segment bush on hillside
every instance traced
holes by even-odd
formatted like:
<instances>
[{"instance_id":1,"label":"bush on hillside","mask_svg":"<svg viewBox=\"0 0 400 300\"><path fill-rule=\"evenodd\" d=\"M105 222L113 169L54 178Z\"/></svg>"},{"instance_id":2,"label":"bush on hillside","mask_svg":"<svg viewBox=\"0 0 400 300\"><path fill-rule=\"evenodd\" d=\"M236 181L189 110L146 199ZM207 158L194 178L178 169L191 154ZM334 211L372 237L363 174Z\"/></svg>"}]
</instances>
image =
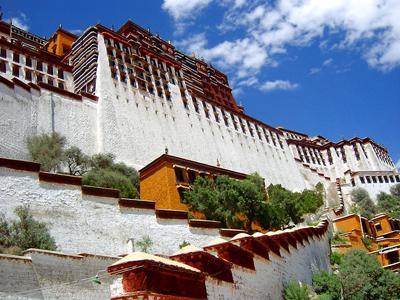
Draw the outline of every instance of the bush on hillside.
<instances>
[{"instance_id":1,"label":"bush on hillside","mask_svg":"<svg viewBox=\"0 0 400 300\"><path fill-rule=\"evenodd\" d=\"M109 188L120 189L120 197L127 198L139 198L139 176L137 171L133 168L129 167L123 163L114 163L115 158L113 154L108 153L106 154L99 154L93 155L89 162L90 170L84 174L82 182L86 185Z\"/></svg>"},{"instance_id":2,"label":"bush on hillside","mask_svg":"<svg viewBox=\"0 0 400 300\"><path fill-rule=\"evenodd\" d=\"M36 162L41 164L41 170L44 171L53 172L58 171L62 163L63 159L63 149L66 142L66 138L57 133L53 133L51 134L43 134L31 137L28 138L26 143L31 159Z\"/></svg>"},{"instance_id":3,"label":"bush on hillside","mask_svg":"<svg viewBox=\"0 0 400 300\"><path fill-rule=\"evenodd\" d=\"M300 284L299 282L295 281L289 281L284 290L283 297L286 300L309 300L310 298L308 294L308 288L306 284Z\"/></svg>"},{"instance_id":4,"label":"bush on hillside","mask_svg":"<svg viewBox=\"0 0 400 300\"><path fill-rule=\"evenodd\" d=\"M312 277L313 282L312 285L315 292L320 295L325 295L326 298L329 294L330 299L335 300L340 300L341 298L341 284L339 279L337 275L333 274L329 274L328 272L324 271L320 271L313 274L313 279Z\"/></svg>"},{"instance_id":5,"label":"bush on hillside","mask_svg":"<svg viewBox=\"0 0 400 300\"><path fill-rule=\"evenodd\" d=\"M4 216L0 215L0 252L5 253L19 255L25 250L31 248L35 248L47 250L56 250L55 240L51 236L45 223L39 222L34 219L28 207L26 206L20 206L15 209L16 216L20 219L11 221L6 220Z\"/></svg>"},{"instance_id":6,"label":"bush on hillside","mask_svg":"<svg viewBox=\"0 0 400 300\"><path fill-rule=\"evenodd\" d=\"M377 201L378 205L377 205L379 213L385 213L389 215L390 217L395 218L400 218L400 184L398 184L391 187L390 194L388 194L383 192L379 193L377 197Z\"/></svg>"},{"instance_id":7,"label":"bush on hillside","mask_svg":"<svg viewBox=\"0 0 400 300\"><path fill-rule=\"evenodd\" d=\"M90 157L82 152L82 150L77 147L73 146L67 149L66 149L63 156L64 156L63 161L67 168L69 174L71 175L78 176L82 176L88 171L90 162Z\"/></svg>"},{"instance_id":8,"label":"bush on hillside","mask_svg":"<svg viewBox=\"0 0 400 300\"><path fill-rule=\"evenodd\" d=\"M365 189L361 188L355 188L351 193L352 198L353 202L355 202L356 206L359 207L361 215L369 219L373 217L376 214L377 210L375 205L371 199L368 193Z\"/></svg>"}]
</instances>

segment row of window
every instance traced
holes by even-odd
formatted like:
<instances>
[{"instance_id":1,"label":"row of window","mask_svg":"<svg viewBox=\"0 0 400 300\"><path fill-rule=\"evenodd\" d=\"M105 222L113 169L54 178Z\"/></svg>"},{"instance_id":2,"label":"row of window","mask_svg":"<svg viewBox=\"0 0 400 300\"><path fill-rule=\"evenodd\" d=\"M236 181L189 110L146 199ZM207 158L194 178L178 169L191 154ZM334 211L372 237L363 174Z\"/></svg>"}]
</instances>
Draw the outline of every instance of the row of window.
<instances>
[{"instance_id":1,"label":"row of window","mask_svg":"<svg viewBox=\"0 0 400 300\"><path fill-rule=\"evenodd\" d=\"M362 184L377 183L396 183L394 182L400 183L400 176L398 175L379 175L377 176L361 176L359 177L360 181Z\"/></svg>"},{"instance_id":2,"label":"row of window","mask_svg":"<svg viewBox=\"0 0 400 300\"><path fill-rule=\"evenodd\" d=\"M42 61L36 59L32 59L32 58L26 55L25 56L25 60L22 59L23 56L17 52L14 52L10 51L12 55L12 61L17 64L22 64L27 67L35 69L35 70L45 72L50 75L57 75L59 79L64 79L64 73L62 69L61 68L57 68L47 63L43 63ZM7 52L8 50L4 48L0 48L0 57L7 59Z\"/></svg>"},{"instance_id":3,"label":"row of window","mask_svg":"<svg viewBox=\"0 0 400 300\"><path fill-rule=\"evenodd\" d=\"M296 145L297 150L301 161L304 162L322 165L326 166L326 164L325 160L322 155L321 151L314 148L302 146L300 145Z\"/></svg>"},{"instance_id":4,"label":"row of window","mask_svg":"<svg viewBox=\"0 0 400 300\"><path fill-rule=\"evenodd\" d=\"M373 148L379 160L380 160L385 163L389 165L394 166L394 165L387 153L381 149L374 145L373 144Z\"/></svg>"},{"instance_id":5,"label":"row of window","mask_svg":"<svg viewBox=\"0 0 400 300\"><path fill-rule=\"evenodd\" d=\"M59 88L64 89L65 87L63 82L52 77L41 73L35 72L29 69L23 69L19 66L17 65L13 65L12 70L12 75L16 77L22 78L28 81L33 82L39 83L40 82L46 82L46 83ZM5 73L7 73L6 64L6 62L0 60L0 72Z\"/></svg>"}]
</instances>

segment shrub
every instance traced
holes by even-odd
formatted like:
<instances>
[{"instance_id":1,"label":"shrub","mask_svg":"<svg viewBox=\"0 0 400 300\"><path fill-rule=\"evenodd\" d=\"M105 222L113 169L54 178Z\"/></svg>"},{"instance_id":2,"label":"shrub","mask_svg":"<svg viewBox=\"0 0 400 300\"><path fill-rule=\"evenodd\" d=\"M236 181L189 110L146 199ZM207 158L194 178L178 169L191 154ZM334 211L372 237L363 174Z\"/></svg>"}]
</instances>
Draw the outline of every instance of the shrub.
<instances>
[{"instance_id":1,"label":"shrub","mask_svg":"<svg viewBox=\"0 0 400 300\"><path fill-rule=\"evenodd\" d=\"M137 247L139 247L140 251L147 253L149 253L150 250L153 245L153 242L150 237L146 235L147 236L143 236L142 239L136 242Z\"/></svg>"},{"instance_id":2,"label":"shrub","mask_svg":"<svg viewBox=\"0 0 400 300\"><path fill-rule=\"evenodd\" d=\"M383 269L374 256L368 255L366 252L358 250L351 250L344 255L342 264L340 265L339 272L339 276L343 289L343 295L345 299L363 299L367 300L371 299L398 299L398 295L400 295L400 277L389 270Z\"/></svg>"},{"instance_id":3,"label":"shrub","mask_svg":"<svg viewBox=\"0 0 400 300\"><path fill-rule=\"evenodd\" d=\"M190 245L190 243L184 240L179 246L179 249L181 249L185 247Z\"/></svg>"},{"instance_id":4,"label":"shrub","mask_svg":"<svg viewBox=\"0 0 400 300\"><path fill-rule=\"evenodd\" d=\"M134 168L129 167L123 163L114 163L115 158L113 154L107 153L105 154L99 154L93 155L89 162L90 170L84 174L82 182L86 185L90 185L100 187L120 189L120 197L129 198L139 198L139 176L137 172Z\"/></svg>"},{"instance_id":5,"label":"shrub","mask_svg":"<svg viewBox=\"0 0 400 300\"><path fill-rule=\"evenodd\" d=\"M368 193L365 189L361 188L355 188L357 189L353 189L352 194L351 192L352 199L360 209L360 214L368 219L373 217L376 214L377 210L375 205L372 201Z\"/></svg>"},{"instance_id":6,"label":"shrub","mask_svg":"<svg viewBox=\"0 0 400 300\"><path fill-rule=\"evenodd\" d=\"M39 222L33 219L28 206L20 206L15 209L15 212L19 220L7 221L2 215L0 218L0 248L3 253L15 254L19 255L23 251L30 248L35 248L49 250L56 250L56 245L54 240L49 233L45 223Z\"/></svg>"},{"instance_id":7,"label":"shrub","mask_svg":"<svg viewBox=\"0 0 400 300\"><path fill-rule=\"evenodd\" d=\"M64 151L64 162L67 168L70 175L81 176L87 172L89 167L90 157L82 152L78 147L73 146Z\"/></svg>"},{"instance_id":8,"label":"shrub","mask_svg":"<svg viewBox=\"0 0 400 300\"><path fill-rule=\"evenodd\" d=\"M303 284L298 283L300 282L294 281L290 281L286 286L284 290L284 294L283 296L285 300L306 300L310 299L309 295L308 294L308 289L307 285Z\"/></svg>"},{"instance_id":9,"label":"shrub","mask_svg":"<svg viewBox=\"0 0 400 300\"><path fill-rule=\"evenodd\" d=\"M339 232L338 233L334 233L336 234L332 237L331 243L334 245L341 244L346 244L349 242L344 238L343 238Z\"/></svg>"},{"instance_id":10,"label":"shrub","mask_svg":"<svg viewBox=\"0 0 400 300\"><path fill-rule=\"evenodd\" d=\"M27 146L31 159L36 162L41 164L41 170L46 171L57 171L59 168L63 160L63 149L65 145L66 138L57 133L50 134L43 134L27 138Z\"/></svg>"},{"instance_id":11,"label":"shrub","mask_svg":"<svg viewBox=\"0 0 400 300\"><path fill-rule=\"evenodd\" d=\"M321 271L314 273L312 278L313 282L312 285L315 292L320 295L325 295L324 297L330 296L329 297L333 300L340 300L341 298L341 284L339 278L334 274L329 274L328 272L324 271Z\"/></svg>"},{"instance_id":12,"label":"shrub","mask_svg":"<svg viewBox=\"0 0 400 300\"><path fill-rule=\"evenodd\" d=\"M339 252L332 252L330 256L330 261L331 265L335 266L336 265L340 265L342 262L343 258L343 254L337 253Z\"/></svg>"}]
</instances>

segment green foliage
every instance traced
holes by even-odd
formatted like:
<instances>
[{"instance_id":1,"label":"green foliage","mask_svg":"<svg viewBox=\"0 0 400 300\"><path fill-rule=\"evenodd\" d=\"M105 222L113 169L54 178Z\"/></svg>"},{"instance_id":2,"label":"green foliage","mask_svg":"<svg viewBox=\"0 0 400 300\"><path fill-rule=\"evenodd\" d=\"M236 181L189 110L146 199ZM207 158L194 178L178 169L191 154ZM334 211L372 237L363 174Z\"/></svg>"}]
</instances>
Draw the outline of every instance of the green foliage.
<instances>
[{"instance_id":1,"label":"green foliage","mask_svg":"<svg viewBox=\"0 0 400 300\"><path fill-rule=\"evenodd\" d=\"M120 197L127 198L139 198L139 177L137 171L133 168L129 167L123 163L114 163L115 156L109 153L107 154L99 154L93 155L89 162L90 170L84 174L82 182L86 185L109 188L120 189Z\"/></svg>"},{"instance_id":2,"label":"green foliage","mask_svg":"<svg viewBox=\"0 0 400 300\"><path fill-rule=\"evenodd\" d=\"M320 295L324 295L322 298L330 297L327 299L337 300L341 300L341 283L337 275L333 274L329 274L328 272L324 271L320 271L313 274L313 281L312 285L315 292Z\"/></svg>"},{"instance_id":3,"label":"green foliage","mask_svg":"<svg viewBox=\"0 0 400 300\"><path fill-rule=\"evenodd\" d=\"M181 249L185 247L190 245L190 243L184 240L179 246L179 249Z\"/></svg>"},{"instance_id":4,"label":"green foliage","mask_svg":"<svg viewBox=\"0 0 400 300\"><path fill-rule=\"evenodd\" d=\"M45 223L39 222L33 219L28 206L20 206L15 209L15 212L19 220L7 221L4 216L0 216L0 252L19 255L23 251L29 248L35 248L49 250L56 250L56 245L54 240L49 233Z\"/></svg>"},{"instance_id":5,"label":"green foliage","mask_svg":"<svg viewBox=\"0 0 400 300\"><path fill-rule=\"evenodd\" d=\"M400 218L400 184L391 187L391 189L390 194L384 193L382 192L378 194L377 198L378 204L378 208L379 212L388 214L390 217L395 218Z\"/></svg>"},{"instance_id":6,"label":"green foliage","mask_svg":"<svg viewBox=\"0 0 400 300\"><path fill-rule=\"evenodd\" d=\"M220 176L213 180L206 178L198 177L192 186L192 190L184 192L184 202L188 204L191 211L198 211L203 213L207 219L216 220L220 221L223 225L231 228L236 227L242 227L251 232L251 225L255 222L262 227L266 229L276 229L281 228L289 224L290 222L297 223L301 222L303 214L314 212L323 204L323 187L319 186L315 191L306 190L301 193L293 193L287 190L280 185L270 185L266 191L263 179L257 174L253 174L248 176L245 180L237 180L224 176Z\"/></svg>"},{"instance_id":7,"label":"green foliage","mask_svg":"<svg viewBox=\"0 0 400 300\"><path fill-rule=\"evenodd\" d=\"M361 239L366 248L369 249L372 245L373 239L371 237L367 236L363 236Z\"/></svg>"},{"instance_id":8,"label":"green foliage","mask_svg":"<svg viewBox=\"0 0 400 300\"><path fill-rule=\"evenodd\" d=\"M360 214L368 219L373 217L376 213L377 209L375 205L372 201L368 193L365 189L361 188L355 188L357 189L353 189L352 194L351 192L352 199L360 210Z\"/></svg>"},{"instance_id":9,"label":"green foliage","mask_svg":"<svg viewBox=\"0 0 400 300\"><path fill-rule=\"evenodd\" d=\"M339 265L342 263L343 258L343 254L341 254L337 252L332 252L330 256L330 262L332 266Z\"/></svg>"},{"instance_id":10,"label":"green foliage","mask_svg":"<svg viewBox=\"0 0 400 300\"><path fill-rule=\"evenodd\" d=\"M340 244L346 244L349 242L346 239L341 236L341 233L337 232L337 234L336 232L332 238L331 243L331 244L335 245Z\"/></svg>"},{"instance_id":11,"label":"green foliage","mask_svg":"<svg viewBox=\"0 0 400 300\"><path fill-rule=\"evenodd\" d=\"M374 256L369 255L363 251L357 250L351 250L344 255L342 264L340 265L339 272L339 276L343 289L343 294L345 299L363 299L367 300L371 299L386 299L384 300L398 299L398 295L400 295L400 277L391 271L383 269Z\"/></svg>"},{"instance_id":12,"label":"green foliage","mask_svg":"<svg viewBox=\"0 0 400 300\"><path fill-rule=\"evenodd\" d=\"M150 237L146 235L147 236L143 236L142 239L136 242L136 246L139 247L140 251L147 253L149 253L150 250L153 245L153 242Z\"/></svg>"},{"instance_id":13,"label":"green foliage","mask_svg":"<svg viewBox=\"0 0 400 300\"><path fill-rule=\"evenodd\" d=\"M65 150L64 155L64 162L67 168L70 175L81 176L85 173L86 173L89 167L90 157L82 152L78 147L73 146Z\"/></svg>"},{"instance_id":14,"label":"green foliage","mask_svg":"<svg viewBox=\"0 0 400 300\"><path fill-rule=\"evenodd\" d=\"M31 159L36 162L41 164L41 170L46 171L57 171L60 167L63 160L63 149L66 141L65 137L64 137L57 133L50 134L43 134L27 138L27 146Z\"/></svg>"},{"instance_id":15,"label":"green foliage","mask_svg":"<svg viewBox=\"0 0 400 300\"><path fill-rule=\"evenodd\" d=\"M286 286L284 290L284 293L283 298L286 300L306 300L310 299L310 298L308 294L308 288L306 284L300 284L299 282L295 281L290 281Z\"/></svg>"},{"instance_id":16,"label":"green foliage","mask_svg":"<svg viewBox=\"0 0 400 300\"><path fill-rule=\"evenodd\" d=\"M259 221L262 216L266 206L266 197L263 179L258 174L253 174L244 180L236 180L226 176L219 176L214 180L198 176L192 186L192 190L184 192L184 201L188 204L191 211L198 211L203 213L207 219L218 220L225 226L230 227L244 227L248 230L251 230L251 224L256 221Z\"/></svg>"}]
</instances>

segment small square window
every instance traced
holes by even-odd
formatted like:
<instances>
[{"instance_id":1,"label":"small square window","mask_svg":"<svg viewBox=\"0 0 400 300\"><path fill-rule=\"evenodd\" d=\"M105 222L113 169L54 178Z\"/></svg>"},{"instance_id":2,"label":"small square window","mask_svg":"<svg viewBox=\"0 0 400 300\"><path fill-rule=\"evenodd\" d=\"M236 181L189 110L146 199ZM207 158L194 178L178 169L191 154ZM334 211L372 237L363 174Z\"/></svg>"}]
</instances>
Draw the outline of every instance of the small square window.
<instances>
[{"instance_id":1,"label":"small square window","mask_svg":"<svg viewBox=\"0 0 400 300\"><path fill-rule=\"evenodd\" d=\"M5 73L6 73L6 65L5 61L0 61L0 72Z\"/></svg>"},{"instance_id":2,"label":"small square window","mask_svg":"<svg viewBox=\"0 0 400 300\"><path fill-rule=\"evenodd\" d=\"M32 59L30 57L26 57L26 63L25 61L26 66L31 67L32 65Z\"/></svg>"},{"instance_id":3,"label":"small square window","mask_svg":"<svg viewBox=\"0 0 400 300\"><path fill-rule=\"evenodd\" d=\"M0 50L0 56L4 58L8 57L7 56L7 52L6 49L2 48Z\"/></svg>"},{"instance_id":4,"label":"small square window","mask_svg":"<svg viewBox=\"0 0 400 300\"><path fill-rule=\"evenodd\" d=\"M378 176L378 179L379 183L383 183L383 177L382 176Z\"/></svg>"},{"instance_id":5,"label":"small square window","mask_svg":"<svg viewBox=\"0 0 400 300\"><path fill-rule=\"evenodd\" d=\"M365 184L365 180L364 177L361 176L360 178L360 182L363 184Z\"/></svg>"},{"instance_id":6,"label":"small square window","mask_svg":"<svg viewBox=\"0 0 400 300\"><path fill-rule=\"evenodd\" d=\"M32 81L32 72L29 70L25 70L25 79L29 81Z\"/></svg>"},{"instance_id":7,"label":"small square window","mask_svg":"<svg viewBox=\"0 0 400 300\"><path fill-rule=\"evenodd\" d=\"M62 82L58 82L58 86L60 89L64 89L64 83Z\"/></svg>"},{"instance_id":8,"label":"small square window","mask_svg":"<svg viewBox=\"0 0 400 300\"><path fill-rule=\"evenodd\" d=\"M395 176L396 182L400 182L400 176L398 175Z\"/></svg>"},{"instance_id":9,"label":"small square window","mask_svg":"<svg viewBox=\"0 0 400 300\"><path fill-rule=\"evenodd\" d=\"M366 176L366 179L367 183L371 183L371 177L370 176Z\"/></svg>"},{"instance_id":10,"label":"small square window","mask_svg":"<svg viewBox=\"0 0 400 300\"><path fill-rule=\"evenodd\" d=\"M15 65L13 67L13 73L12 71L13 75L13 76L18 77L19 77L19 66Z\"/></svg>"},{"instance_id":11,"label":"small square window","mask_svg":"<svg viewBox=\"0 0 400 300\"><path fill-rule=\"evenodd\" d=\"M382 227L380 223L375 223L377 224L373 224L375 225L375 229L378 231L381 231L382 229Z\"/></svg>"},{"instance_id":12,"label":"small square window","mask_svg":"<svg viewBox=\"0 0 400 300\"><path fill-rule=\"evenodd\" d=\"M13 61L19 63L20 61L20 57L18 53L14 52L13 55Z\"/></svg>"},{"instance_id":13,"label":"small square window","mask_svg":"<svg viewBox=\"0 0 400 300\"><path fill-rule=\"evenodd\" d=\"M377 183L377 179L376 176L372 176L372 179L373 183Z\"/></svg>"},{"instance_id":14,"label":"small square window","mask_svg":"<svg viewBox=\"0 0 400 300\"><path fill-rule=\"evenodd\" d=\"M184 173L182 168L177 167L175 168L174 168L176 180L178 182L185 182L184 177Z\"/></svg>"}]
</instances>

